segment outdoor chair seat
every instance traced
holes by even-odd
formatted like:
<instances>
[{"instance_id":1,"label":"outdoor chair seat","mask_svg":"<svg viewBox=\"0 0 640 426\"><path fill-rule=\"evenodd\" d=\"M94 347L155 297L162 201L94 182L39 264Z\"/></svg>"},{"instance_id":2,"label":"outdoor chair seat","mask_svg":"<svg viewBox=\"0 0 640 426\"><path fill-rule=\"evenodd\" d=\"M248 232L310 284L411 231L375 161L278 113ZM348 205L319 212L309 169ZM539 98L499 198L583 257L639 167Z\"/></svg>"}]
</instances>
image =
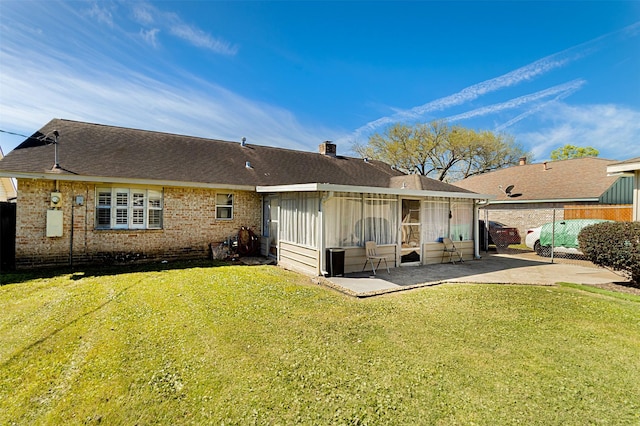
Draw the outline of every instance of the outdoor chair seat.
<instances>
[{"instance_id":1,"label":"outdoor chair seat","mask_svg":"<svg viewBox=\"0 0 640 426\"><path fill-rule=\"evenodd\" d=\"M459 262L464 262L461 251L457 249L453 241L449 238L443 238L442 241L444 245L441 263L444 263L444 258L448 255L450 263L455 263L457 258Z\"/></svg>"},{"instance_id":2,"label":"outdoor chair seat","mask_svg":"<svg viewBox=\"0 0 640 426\"><path fill-rule=\"evenodd\" d=\"M371 265L373 274L376 275L376 270L380 265L381 262L384 261L388 273L390 273L386 257L377 254L377 246L376 242L372 241L368 241L365 243L366 259L362 271L364 271L368 263L372 264ZM374 266L374 261L377 260L377 266Z\"/></svg>"}]
</instances>

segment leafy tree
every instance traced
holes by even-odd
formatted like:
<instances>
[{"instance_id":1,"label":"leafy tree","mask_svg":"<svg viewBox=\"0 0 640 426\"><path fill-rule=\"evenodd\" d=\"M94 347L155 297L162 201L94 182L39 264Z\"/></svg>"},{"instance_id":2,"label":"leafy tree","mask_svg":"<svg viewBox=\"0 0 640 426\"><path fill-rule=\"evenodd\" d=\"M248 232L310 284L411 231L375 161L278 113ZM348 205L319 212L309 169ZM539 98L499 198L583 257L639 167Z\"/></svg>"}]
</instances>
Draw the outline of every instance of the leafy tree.
<instances>
[{"instance_id":1,"label":"leafy tree","mask_svg":"<svg viewBox=\"0 0 640 426\"><path fill-rule=\"evenodd\" d=\"M383 134L376 133L370 137L367 145L355 145L353 148L360 156L385 161L405 173L425 175L443 181L455 181L518 163L519 158L528 155L514 141L513 136L485 131L478 131L455 125L451 125L441 120L428 123L411 125L396 124L387 128Z\"/></svg>"},{"instance_id":2,"label":"leafy tree","mask_svg":"<svg viewBox=\"0 0 640 426\"><path fill-rule=\"evenodd\" d=\"M576 158L591 157L596 157L600 154L598 150L590 146L586 147L579 147L571 144L567 144L560 148L556 149L551 152L551 159L555 161L559 160L563 160Z\"/></svg>"}]
</instances>

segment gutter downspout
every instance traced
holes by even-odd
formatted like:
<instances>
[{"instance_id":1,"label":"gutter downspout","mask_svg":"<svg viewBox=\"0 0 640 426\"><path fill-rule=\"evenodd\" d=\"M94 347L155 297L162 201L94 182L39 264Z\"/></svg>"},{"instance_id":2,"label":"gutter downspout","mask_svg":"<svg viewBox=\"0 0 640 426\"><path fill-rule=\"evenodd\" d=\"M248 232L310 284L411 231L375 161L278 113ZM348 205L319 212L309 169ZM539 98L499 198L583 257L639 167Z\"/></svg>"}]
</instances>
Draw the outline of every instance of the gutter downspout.
<instances>
[{"instance_id":1,"label":"gutter downspout","mask_svg":"<svg viewBox=\"0 0 640 426\"><path fill-rule=\"evenodd\" d=\"M319 262L317 271L320 276L326 277L328 273L322 265L326 265L326 244L324 236L325 236L325 227L324 206L325 202L330 198L332 194L328 192L324 192L319 200L319 209L318 213L319 217L318 242L318 251L319 249L318 258Z\"/></svg>"},{"instance_id":2,"label":"gutter downspout","mask_svg":"<svg viewBox=\"0 0 640 426\"><path fill-rule=\"evenodd\" d=\"M633 205L632 209L633 221L640 222L640 171L635 171L634 175L634 179L633 200L632 198Z\"/></svg>"},{"instance_id":3,"label":"gutter downspout","mask_svg":"<svg viewBox=\"0 0 640 426\"><path fill-rule=\"evenodd\" d=\"M75 204L73 195L72 195L71 204L71 226L70 233L69 254L69 265L72 269L73 267L73 251L74 229L74 210ZM73 194L73 190L69 191Z\"/></svg>"}]
</instances>

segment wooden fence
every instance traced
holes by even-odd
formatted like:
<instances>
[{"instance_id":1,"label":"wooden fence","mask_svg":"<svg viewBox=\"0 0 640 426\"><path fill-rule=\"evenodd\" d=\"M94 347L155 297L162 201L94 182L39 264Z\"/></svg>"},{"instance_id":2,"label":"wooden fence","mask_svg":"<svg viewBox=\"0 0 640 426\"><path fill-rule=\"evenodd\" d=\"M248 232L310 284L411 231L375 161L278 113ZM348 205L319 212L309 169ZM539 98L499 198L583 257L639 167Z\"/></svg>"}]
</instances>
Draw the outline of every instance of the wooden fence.
<instances>
[{"instance_id":1,"label":"wooden fence","mask_svg":"<svg viewBox=\"0 0 640 426\"><path fill-rule=\"evenodd\" d=\"M632 221L632 205L592 205L590 206L565 206L564 211L564 219L601 219L617 221Z\"/></svg>"}]
</instances>

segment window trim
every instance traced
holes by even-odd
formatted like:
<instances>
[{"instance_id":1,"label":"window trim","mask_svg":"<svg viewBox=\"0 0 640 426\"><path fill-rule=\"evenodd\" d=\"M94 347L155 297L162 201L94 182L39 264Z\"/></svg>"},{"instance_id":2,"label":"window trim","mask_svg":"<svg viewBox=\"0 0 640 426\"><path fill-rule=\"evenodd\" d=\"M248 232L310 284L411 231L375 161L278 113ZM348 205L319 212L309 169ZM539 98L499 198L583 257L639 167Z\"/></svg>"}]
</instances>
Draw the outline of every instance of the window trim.
<instances>
[{"instance_id":1,"label":"window trim","mask_svg":"<svg viewBox=\"0 0 640 426\"><path fill-rule=\"evenodd\" d=\"M94 229L99 230L156 230L163 229L164 194L162 189L156 189L121 186L95 186L95 216ZM100 223L101 218L103 222L108 216L109 224ZM149 215L150 211L160 211L159 215L155 214ZM159 218L158 223L151 223L151 219ZM139 214L142 209L142 219L141 224ZM107 217L103 214L107 211ZM109 204L103 203L107 200Z\"/></svg>"},{"instance_id":2,"label":"window trim","mask_svg":"<svg viewBox=\"0 0 640 426\"><path fill-rule=\"evenodd\" d=\"M218 220L229 221L234 219L235 193L215 193L215 219ZM223 196L227 198L227 200L231 200L231 204L218 204L218 196L222 197ZM219 215L219 209L229 210L229 217L223 217Z\"/></svg>"}]
</instances>

